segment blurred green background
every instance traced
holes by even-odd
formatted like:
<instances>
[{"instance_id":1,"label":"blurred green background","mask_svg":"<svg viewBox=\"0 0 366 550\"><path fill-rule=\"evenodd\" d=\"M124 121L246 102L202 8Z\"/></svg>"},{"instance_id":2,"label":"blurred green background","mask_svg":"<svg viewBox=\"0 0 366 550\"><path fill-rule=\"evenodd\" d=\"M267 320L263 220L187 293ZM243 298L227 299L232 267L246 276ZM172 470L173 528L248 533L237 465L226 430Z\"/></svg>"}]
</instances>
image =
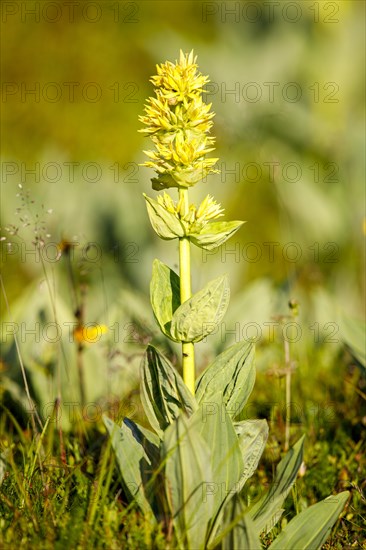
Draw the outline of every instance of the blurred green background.
<instances>
[{"instance_id":1,"label":"blurred green background","mask_svg":"<svg viewBox=\"0 0 366 550\"><path fill-rule=\"evenodd\" d=\"M363 319L365 298L364 277L365 198L364 177L364 3L357 0L326 2L203 2L174 0L130 2L2 2L2 99L1 258L3 279L11 310L11 318L3 300L3 367L8 389L19 374L10 322L18 323L23 358L44 401L54 399L53 375L60 360L68 388L75 355L69 332L63 330L61 342L54 335L42 336L43 327L51 322L64 323L75 321L75 291L85 306L85 322L104 324L111 329L97 343L86 347L84 360L88 370L88 397L95 400L107 391L131 391L138 379L139 354L150 339L167 346L155 326L148 299L152 260L156 257L176 268L177 244L160 241L149 226L142 192L155 196L150 183L153 172L138 165L145 160L142 151L151 145L139 132L138 116L153 88L149 81L157 63L177 59L180 49L197 53L199 69L210 77L207 96L216 114L213 131L221 173L196 186L191 193L192 202L212 193L226 207L226 219L242 219L248 222L222 250L209 255L193 249L193 288L198 291L207 280L223 272L229 272L233 296L225 324L197 348L201 369L215 352L242 337L258 336L258 366L268 368L269 323L274 315L288 314L287 300L298 300L301 337L295 345L304 375L328 367L346 343L362 364L364 357ZM69 260L65 253L57 260L57 245L62 239L76 241ZM44 238L43 261L33 253L36 236ZM310 350L322 344L325 351L315 366ZM24 329L39 326L41 336L23 335Z\"/></svg>"}]
</instances>

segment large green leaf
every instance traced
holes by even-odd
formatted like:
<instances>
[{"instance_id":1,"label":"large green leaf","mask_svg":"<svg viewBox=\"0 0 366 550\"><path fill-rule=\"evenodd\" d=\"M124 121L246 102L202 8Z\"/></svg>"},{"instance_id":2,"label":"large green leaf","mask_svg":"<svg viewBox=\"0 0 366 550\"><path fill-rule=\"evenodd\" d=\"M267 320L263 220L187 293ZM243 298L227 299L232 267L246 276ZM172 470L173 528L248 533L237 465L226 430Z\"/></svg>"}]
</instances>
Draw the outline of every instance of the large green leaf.
<instances>
[{"instance_id":1,"label":"large green leaf","mask_svg":"<svg viewBox=\"0 0 366 550\"><path fill-rule=\"evenodd\" d=\"M153 428L161 436L163 431L177 418L183 410L189 417L197 408L197 404L195 399L185 384L177 371L163 355L156 349L149 344L141 363L141 400L146 414Z\"/></svg>"},{"instance_id":2,"label":"large green leaf","mask_svg":"<svg viewBox=\"0 0 366 550\"><path fill-rule=\"evenodd\" d=\"M113 448L115 452L125 491L131 501L135 501L142 511L147 514L153 516L153 511L151 506L151 502L153 497L153 487L150 481L154 464L150 454L143 446L143 437L138 436L138 427L131 421L124 421L120 427L105 415L103 420L111 438ZM159 452L150 441L149 446L153 455L157 456Z\"/></svg>"},{"instance_id":3,"label":"large green leaf","mask_svg":"<svg viewBox=\"0 0 366 550\"><path fill-rule=\"evenodd\" d=\"M275 478L270 488L256 504L251 508L250 513L258 532L271 530L282 514L282 506L283 502L295 481L297 474L303 460L303 451L304 435L300 440L291 448L277 466L276 471Z\"/></svg>"},{"instance_id":4,"label":"large green leaf","mask_svg":"<svg viewBox=\"0 0 366 550\"><path fill-rule=\"evenodd\" d=\"M331 496L322 501L311 506L292 519L290 522L269 547L272 550L292 550L296 548L298 550L319 550L329 536L332 528L344 507L349 495L349 491L345 491L335 496Z\"/></svg>"},{"instance_id":5,"label":"large green leaf","mask_svg":"<svg viewBox=\"0 0 366 550\"><path fill-rule=\"evenodd\" d=\"M232 346L219 355L214 361L203 373L196 383L196 398L198 402L204 401L210 401L211 397L219 390L223 391L224 402L229 414L233 417L238 416L248 399L252 390L255 380L254 349L254 344L242 341Z\"/></svg>"},{"instance_id":6,"label":"large green leaf","mask_svg":"<svg viewBox=\"0 0 366 550\"><path fill-rule=\"evenodd\" d=\"M166 265L161 262L156 258L153 263L152 278L150 286L150 297L151 303L155 317L163 333L171 339L173 339L170 332L170 324L174 313L180 305L180 280L178 275Z\"/></svg>"},{"instance_id":7,"label":"large green leaf","mask_svg":"<svg viewBox=\"0 0 366 550\"><path fill-rule=\"evenodd\" d=\"M160 439L155 433L126 417L125 416L123 422L130 430L135 439L142 445L149 456L153 464L158 464L160 453L159 455Z\"/></svg>"},{"instance_id":8,"label":"large green leaf","mask_svg":"<svg viewBox=\"0 0 366 550\"><path fill-rule=\"evenodd\" d=\"M209 447L195 427L182 414L165 432L162 447L163 458L166 462L165 470L166 478L166 489L169 505L172 513L174 526L180 548L186 550L202 550L205 546L206 530L212 514L213 503L211 499L204 500L204 494L206 486L215 482L211 468L211 455Z\"/></svg>"},{"instance_id":9,"label":"large green leaf","mask_svg":"<svg viewBox=\"0 0 366 550\"><path fill-rule=\"evenodd\" d=\"M222 505L232 494L238 490L238 486L243 470L243 462L238 440L232 421L226 410L223 400L222 391L210 397L209 402L203 402L190 420L209 446L211 450L211 465L214 483L210 484L205 487L205 500L212 499L213 503L213 510L212 514L214 518L219 511Z\"/></svg>"},{"instance_id":10,"label":"large green leaf","mask_svg":"<svg viewBox=\"0 0 366 550\"><path fill-rule=\"evenodd\" d=\"M161 239L170 240L179 237L183 237L185 233L183 225L175 215L167 210L161 205L158 202L144 194L146 202L149 217L152 227Z\"/></svg>"},{"instance_id":11,"label":"large green leaf","mask_svg":"<svg viewBox=\"0 0 366 550\"><path fill-rule=\"evenodd\" d=\"M352 354L359 362L362 366L366 368L366 324L363 320L355 319L343 316L341 319L341 332L343 340L349 348Z\"/></svg>"},{"instance_id":12,"label":"large green leaf","mask_svg":"<svg viewBox=\"0 0 366 550\"><path fill-rule=\"evenodd\" d=\"M189 342L198 342L213 331L221 321L225 313L228 306L230 295L230 289L227 275L218 277L214 280L209 282L202 290L195 294L175 311L171 323L170 332L174 340Z\"/></svg>"},{"instance_id":13,"label":"large green leaf","mask_svg":"<svg viewBox=\"0 0 366 550\"><path fill-rule=\"evenodd\" d=\"M228 240L245 222L241 221L223 221L219 222L212 222L208 224L198 233L192 233L189 235L192 242L199 247L208 250L212 250L218 247Z\"/></svg>"},{"instance_id":14,"label":"large green leaf","mask_svg":"<svg viewBox=\"0 0 366 550\"><path fill-rule=\"evenodd\" d=\"M235 549L246 550L261 550L262 548L259 537L252 520L248 513L245 514L245 509L239 494L235 494L225 507L224 522L222 533L223 535L228 529L229 531L223 539L222 542L222 550L231 550Z\"/></svg>"},{"instance_id":15,"label":"large green leaf","mask_svg":"<svg viewBox=\"0 0 366 550\"><path fill-rule=\"evenodd\" d=\"M244 466L238 489L241 490L248 479L254 474L265 447L268 436L268 425L266 420L246 420L238 422L234 424L238 439L239 445L242 455Z\"/></svg>"}]
</instances>

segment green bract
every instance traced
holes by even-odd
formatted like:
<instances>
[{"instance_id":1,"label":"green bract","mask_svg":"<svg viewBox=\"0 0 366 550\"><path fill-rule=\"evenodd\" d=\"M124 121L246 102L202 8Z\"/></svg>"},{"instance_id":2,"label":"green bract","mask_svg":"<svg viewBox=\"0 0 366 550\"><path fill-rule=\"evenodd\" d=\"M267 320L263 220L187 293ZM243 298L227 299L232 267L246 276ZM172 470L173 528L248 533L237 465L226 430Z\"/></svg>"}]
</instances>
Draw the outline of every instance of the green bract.
<instances>
[{"instance_id":1,"label":"green bract","mask_svg":"<svg viewBox=\"0 0 366 550\"><path fill-rule=\"evenodd\" d=\"M183 237L185 233L183 225L175 215L168 211L155 200L144 195L147 204L147 208L150 221L153 228L160 238L168 240L179 237Z\"/></svg>"},{"instance_id":2,"label":"green bract","mask_svg":"<svg viewBox=\"0 0 366 550\"><path fill-rule=\"evenodd\" d=\"M231 237L245 222L239 221L229 221L215 222L209 221L222 215L222 210L218 204L208 195L198 208L194 205L190 205L189 210L186 212L184 206L181 201L177 204L174 203L169 195L165 193L159 196L157 201L149 197L144 194L150 221L153 228L159 237L165 240L186 237L194 244L202 249L212 250L218 247Z\"/></svg>"},{"instance_id":3,"label":"green bract","mask_svg":"<svg viewBox=\"0 0 366 550\"><path fill-rule=\"evenodd\" d=\"M195 374L194 345L214 331L221 322L229 304L230 290L227 274L220 276L192 294L190 263L190 244L209 250L220 246L242 226L243 221L213 221L222 215L222 207L208 194L198 207L188 202L188 188L213 171L216 159L206 157L215 141L208 134L212 125L210 107L202 102L203 87L208 80L199 73L192 52L186 55L181 52L179 63L173 64L169 62L157 67L158 74L151 80L156 87L156 98L149 98L142 121L147 127L143 130L153 141L156 150L145 152L150 160L144 164L155 169L157 177L152 180L154 190L178 187L179 197L176 203L165 191L155 199L145 196L148 213L153 229L164 240L179 239L179 275L157 259L153 263L150 297L155 318L163 334L174 341L182 344L182 361L183 379L166 357L150 344L141 362L141 402L153 432L126 418L118 425L108 418L104 419L116 456L127 498L152 522L163 522L168 538L169 547L184 550L221 550L262 549L261 535L268 533L278 522L284 510L283 503L294 483L303 460L304 436L290 449L277 466L273 483L261 496L259 500L249 505L242 496L242 490L257 468L268 438L268 426L266 420L246 419L245 409L255 381L254 344L240 341L218 355L196 381ZM271 549L292 550L317 549L324 543L349 495L345 492L313 505L292 519L271 545Z\"/></svg>"},{"instance_id":4,"label":"green bract","mask_svg":"<svg viewBox=\"0 0 366 550\"><path fill-rule=\"evenodd\" d=\"M213 222L204 227L198 232L189 234L191 242L202 249L212 250L220 246L230 238L245 222L239 221L234 221L228 222L222 221L224 222Z\"/></svg>"}]
</instances>

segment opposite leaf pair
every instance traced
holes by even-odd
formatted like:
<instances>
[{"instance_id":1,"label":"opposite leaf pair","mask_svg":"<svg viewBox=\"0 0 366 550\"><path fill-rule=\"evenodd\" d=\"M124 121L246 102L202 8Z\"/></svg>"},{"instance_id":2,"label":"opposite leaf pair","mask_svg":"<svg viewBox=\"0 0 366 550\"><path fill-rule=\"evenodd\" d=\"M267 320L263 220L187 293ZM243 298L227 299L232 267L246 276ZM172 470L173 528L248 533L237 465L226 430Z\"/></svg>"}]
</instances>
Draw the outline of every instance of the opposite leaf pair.
<instances>
[{"instance_id":1,"label":"opposite leaf pair","mask_svg":"<svg viewBox=\"0 0 366 550\"><path fill-rule=\"evenodd\" d=\"M228 221L217 222L209 221L221 215L221 211L216 203L208 195L198 209L192 205L191 210L186 213L180 213L179 208L179 203L170 209L167 203L168 199L173 203L172 199L166 194L162 197L158 196L161 200L156 201L144 194L150 221L153 228L160 238L167 240L171 240L177 238L189 237L190 241L201 249L212 250L218 247L228 240L245 222L241 221ZM205 201L209 203L200 212L201 207Z\"/></svg>"},{"instance_id":2,"label":"opposite leaf pair","mask_svg":"<svg viewBox=\"0 0 366 550\"><path fill-rule=\"evenodd\" d=\"M229 304L230 290L228 279L226 275L217 278L211 281L201 290L184 303L180 304L180 277L166 265L156 259L153 264L153 270L150 291L150 299L155 317L163 333L172 340L178 342L199 342L214 330L223 318Z\"/></svg>"}]
</instances>

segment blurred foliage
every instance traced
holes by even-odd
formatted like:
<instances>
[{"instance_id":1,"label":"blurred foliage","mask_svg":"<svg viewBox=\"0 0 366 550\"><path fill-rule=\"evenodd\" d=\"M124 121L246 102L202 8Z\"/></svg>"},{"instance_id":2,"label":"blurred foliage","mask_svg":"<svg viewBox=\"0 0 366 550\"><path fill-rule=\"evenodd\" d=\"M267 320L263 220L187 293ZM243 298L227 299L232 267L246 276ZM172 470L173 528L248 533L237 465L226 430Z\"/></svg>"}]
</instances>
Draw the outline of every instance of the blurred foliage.
<instances>
[{"instance_id":1,"label":"blurred foliage","mask_svg":"<svg viewBox=\"0 0 366 550\"><path fill-rule=\"evenodd\" d=\"M297 368L293 376L293 401L301 407L292 436L306 428L309 438L309 470L320 458L328 466L320 473L305 476L307 499L312 502L331 490L335 480L347 476L361 490L358 453L365 440L365 316L364 108L364 34L365 4L357 0L297 2L297 11L286 2L197 2L193 0L121 2L5 2L2 7L1 199L1 271L9 307L1 291L2 333L2 400L22 423L27 406L11 324L17 322L20 351L40 410L61 394L71 402L80 400L76 369L78 350L68 328L55 343L41 334L48 323L77 323L77 310L82 304L85 321L110 327L97 343L86 344L82 352L87 398L105 410L117 399L122 410L135 406L139 357L149 340L163 347L173 360L177 349L160 340L148 300L152 261L155 257L177 269L177 245L160 241L150 229L142 193L151 192L152 171L140 167L146 142L138 130L145 100L153 92L149 79L158 63L178 58L179 49L196 51L201 72L210 76L207 98L216 113L213 130L221 172L191 192L191 200L199 201L209 192L227 209L227 218L248 220L232 242L213 254L192 250L193 288L198 291L209 278L229 272L233 297L227 315L217 332L196 347L201 371L214 354L243 337L257 336L258 387L255 391L253 409L281 425L281 413L274 403L283 403L283 379L276 374L283 364L283 335L281 325L269 328L279 315L288 315L288 300L298 300L301 337L290 347ZM355 511L335 548L353 544L352 525L362 522ZM272 452L281 452L281 433L274 436ZM21 326L31 331L39 323L41 337L23 332ZM64 240L73 243L69 254L61 251ZM351 462L342 455L342 444L354 457ZM320 411L321 422L314 422L314 409ZM60 532L69 531L68 515ZM33 524L27 515L17 521ZM120 527L112 527L110 542ZM34 243L44 242L36 254ZM335 421L329 427L327 413Z\"/></svg>"},{"instance_id":2,"label":"blurred foliage","mask_svg":"<svg viewBox=\"0 0 366 550\"><path fill-rule=\"evenodd\" d=\"M206 260L208 270L229 271L237 290L260 276L269 277L291 297L304 290L310 295L320 288L330 290L332 303L351 316L361 317L363 254L363 156L364 142L362 118L364 112L363 49L363 2L353 1L299 5L300 12L258 1L256 11L251 2L102 2L85 9L60 4L59 11L43 2L14 3L19 12L7 15L3 30L2 76L3 80L2 130L7 139L2 142L2 194L8 199L2 209L2 226L14 222L17 183L22 183L54 212L49 222L52 239L79 237L98 243L103 249L103 265L114 255L120 271L145 291L150 274L151 257L163 254L175 259L175 248L159 243L149 229L141 193L150 189L151 170L138 167L145 144L137 117L152 89L149 78L155 72L155 63L178 57L179 48L196 50L201 71L211 77L207 97L216 112L214 131L222 174L210 177L205 185L225 205L231 218L248 220L234 243ZM5 276L20 271L16 281L8 282L12 297L38 273L30 259L3 255ZM124 244L135 242L139 253L129 258L122 258ZM203 255L196 251L195 266L199 272ZM39 22L30 12L33 4L38 4ZM197 191L192 198L201 198L206 191ZM197 272L195 287L199 288L202 280ZM36 169L37 178L26 171ZM238 254L229 254L234 245Z\"/></svg>"}]
</instances>

